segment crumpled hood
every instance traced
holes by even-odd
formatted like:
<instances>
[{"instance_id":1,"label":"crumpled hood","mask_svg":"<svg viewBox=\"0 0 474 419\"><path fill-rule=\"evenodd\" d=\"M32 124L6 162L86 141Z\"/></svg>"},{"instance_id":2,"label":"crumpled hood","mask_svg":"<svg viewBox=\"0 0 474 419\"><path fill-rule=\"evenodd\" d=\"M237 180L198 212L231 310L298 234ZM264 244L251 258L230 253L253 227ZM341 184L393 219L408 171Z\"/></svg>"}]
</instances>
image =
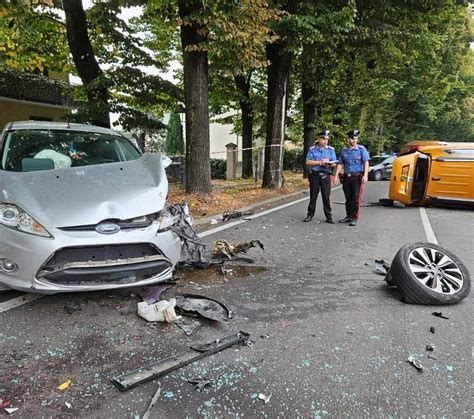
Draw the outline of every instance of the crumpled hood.
<instances>
[{"instance_id":1,"label":"crumpled hood","mask_svg":"<svg viewBox=\"0 0 474 419\"><path fill-rule=\"evenodd\" d=\"M20 173L16 172L0 171L0 202L15 204L24 210L47 229L49 227L66 227L92 225L108 219L117 219L124 220L156 212L164 207L168 190L168 184L165 172L161 154L145 154L137 160L63 169Z\"/></svg>"}]
</instances>

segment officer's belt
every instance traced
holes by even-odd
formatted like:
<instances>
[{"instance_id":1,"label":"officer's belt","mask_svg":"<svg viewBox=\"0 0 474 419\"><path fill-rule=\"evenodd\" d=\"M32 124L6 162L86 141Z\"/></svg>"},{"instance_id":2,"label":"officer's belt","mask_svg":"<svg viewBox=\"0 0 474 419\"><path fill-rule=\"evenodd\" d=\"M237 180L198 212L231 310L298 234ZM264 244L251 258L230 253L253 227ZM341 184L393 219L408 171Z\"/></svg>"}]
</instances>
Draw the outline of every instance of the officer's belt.
<instances>
[{"instance_id":1,"label":"officer's belt","mask_svg":"<svg viewBox=\"0 0 474 419\"><path fill-rule=\"evenodd\" d=\"M321 176L324 175L331 174L331 172L329 171L312 171L309 173Z\"/></svg>"},{"instance_id":2,"label":"officer's belt","mask_svg":"<svg viewBox=\"0 0 474 419\"><path fill-rule=\"evenodd\" d=\"M346 177L353 177L362 175L362 172L356 172L354 173L344 173L343 176Z\"/></svg>"}]
</instances>

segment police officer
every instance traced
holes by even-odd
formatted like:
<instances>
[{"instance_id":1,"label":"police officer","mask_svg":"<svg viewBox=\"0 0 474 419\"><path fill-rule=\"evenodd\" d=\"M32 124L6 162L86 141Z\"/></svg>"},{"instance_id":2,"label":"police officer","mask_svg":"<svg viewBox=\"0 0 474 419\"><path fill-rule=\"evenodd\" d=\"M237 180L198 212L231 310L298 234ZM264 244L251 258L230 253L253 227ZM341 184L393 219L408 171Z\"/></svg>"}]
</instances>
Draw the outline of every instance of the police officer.
<instances>
[{"instance_id":1,"label":"police officer","mask_svg":"<svg viewBox=\"0 0 474 419\"><path fill-rule=\"evenodd\" d=\"M359 215L359 211L362 188L363 184L367 182L368 178L369 162L369 155L365 147L357 144L360 131L355 129L348 132L348 146L343 148L340 154L334 179L335 184L339 183L339 174L343 168L344 172L342 177L344 194L346 199L346 217L338 222L345 223L349 223L350 226L356 226Z\"/></svg>"},{"instance_id":2,"label":"police officer","mask_svg":"<svg viewBox=\"0 0 474 419\"><path fill-rule=\"evenodd\" d=\"M320 190L322 195L324 211L327 223L334 224L332 217L331 205L330 203L331 181L332 168L336 166L336 156L334 148L328 145L329 133L328 129L317 134L317 144L309 149L306 159L306 166L310 167L309 177L310 191L310 200L307 212L307 217L302 221L306 222L311 221L315 213L317 198Z\"/></svg>"}]
</instances>

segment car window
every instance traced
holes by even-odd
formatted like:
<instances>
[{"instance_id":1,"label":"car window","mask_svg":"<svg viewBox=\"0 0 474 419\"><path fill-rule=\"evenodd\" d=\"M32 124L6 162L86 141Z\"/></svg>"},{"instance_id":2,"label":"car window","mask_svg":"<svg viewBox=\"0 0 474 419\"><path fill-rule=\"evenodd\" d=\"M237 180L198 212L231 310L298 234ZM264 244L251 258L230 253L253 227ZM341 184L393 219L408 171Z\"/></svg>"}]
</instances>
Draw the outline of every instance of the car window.
<instances>
[{"instance_id":1,"label":"car window","mask_svg":"<svg viewBox=\"0 0 474 419\"><path fill-rule=\"evenodd\" d=\"M375 156L370 159L370 165L374 166L379 164L383 162L386 158L387 157L383 157Z\"/></svg>"},{"instance_id":2,"label":"car window","mask_svg":"<svg viewBox=\"0 0 474 419\"><path fill-rule=\"evenodd\" d=\"M384 163L392 164L395 158L394 156L390 156L390 157L384 160Z\"/></svg>"},{"instance_id":3,"label":"car window","mask_svg":"<svg viewBox=\"0 0 474 419\"><path fill-rule=\"evenodd\" d=\"M70 167L76 167L115 162L134 160L140 157L140 152L125 138L118 135L80 131L42 130L16 130L7 134L2 151L1 160L1 169L9 171L30 171L65 168Z\"/></svg>"}]
</instances>

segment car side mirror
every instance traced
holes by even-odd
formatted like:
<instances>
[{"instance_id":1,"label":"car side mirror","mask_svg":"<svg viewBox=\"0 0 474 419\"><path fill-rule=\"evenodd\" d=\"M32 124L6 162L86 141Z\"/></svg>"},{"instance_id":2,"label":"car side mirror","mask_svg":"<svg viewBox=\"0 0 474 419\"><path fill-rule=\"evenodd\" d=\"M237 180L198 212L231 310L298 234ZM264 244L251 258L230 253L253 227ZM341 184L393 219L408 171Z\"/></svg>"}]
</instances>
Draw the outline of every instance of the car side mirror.
<instances>
[{"instance_id":1,"label":"car side mirror","mask_svg":"<svg viewBox=\"0 0 474 419\"><path fill-rule=\"evenodd\" d=\"M387 166L391 164L387 162L386 162L382 164L384 165L382 166Z\"/></svg>"}]
</instances>

